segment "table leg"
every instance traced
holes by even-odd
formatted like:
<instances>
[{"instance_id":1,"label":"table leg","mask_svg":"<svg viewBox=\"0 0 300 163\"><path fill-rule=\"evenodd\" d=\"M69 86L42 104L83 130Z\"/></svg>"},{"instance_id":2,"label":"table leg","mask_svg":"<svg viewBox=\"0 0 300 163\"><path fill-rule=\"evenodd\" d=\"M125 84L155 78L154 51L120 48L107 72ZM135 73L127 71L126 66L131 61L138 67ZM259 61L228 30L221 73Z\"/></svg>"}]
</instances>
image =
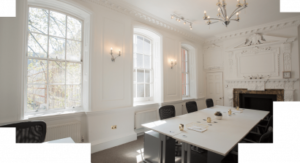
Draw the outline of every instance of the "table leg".
<instances>
[{"instance_id":1,"label":"table leg","mask_svg":"<svg viewBox=\"0 0 300 163\"><path fill-rule=\"evenodd\" d=\"M217 154L213 152L208 151L207 158L207 163L221 163L221 162L224 157L224 156Z\"/></svg>"},{"instance_id":2,"label":"table leg","mask_svg":"<svg viewBox=\"0 0 300 163\"><path fill-rule=\"evenodd\" d=\"M191 163L191 148L190 144L184 143L182 143L182 150L181 159L181 163Z\"/></svg>"},{"instance_id":3,"label":"table leg","mask_svg":"<svg viewBox=\"0 0 300 163\"><path fill-rule=\"evenodd\" d=\"M160 163L175 163L175 139L172 138L162 134L160 134L160 139L161 143L160 147L159 158Z\"/></svg>"}]
</instances>

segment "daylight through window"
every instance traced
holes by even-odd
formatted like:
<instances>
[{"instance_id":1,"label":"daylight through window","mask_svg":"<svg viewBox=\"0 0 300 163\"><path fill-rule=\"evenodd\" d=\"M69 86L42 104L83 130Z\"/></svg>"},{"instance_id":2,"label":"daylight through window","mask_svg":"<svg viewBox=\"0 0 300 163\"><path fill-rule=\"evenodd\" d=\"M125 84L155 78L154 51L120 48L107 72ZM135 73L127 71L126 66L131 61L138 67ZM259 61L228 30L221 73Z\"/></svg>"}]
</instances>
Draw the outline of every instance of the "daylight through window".
<instances>
[{"instance_id":1,"label":"daylight through window","mask_svg":"<svg viewBox=\"0 0 300 163\"><path fill-rule=\"evenodd\" d=\"M153 83L153 79L152 56L152 41L149 39L140 35L134 35L134 74L133 72L134 80L134 89L133 89L135 101L151 100L152 95Z\"/></svg>"},{"instance_id":2,"label":"daylight through window","mask_svg":"<svg viewBox=\"0 0 300 163\"><path fill-rule=\"evenodd\" d=\"M185 97L189 96L189 55L187 50L183 48L182 47L181 53L182 59L181 57L182 65L182 96Z\"/></svg>"},{"instance_id":3,"label":"daylight through window","mask_svg":"<svg viewBox=\"0 0 300 163\"><path fill-rule=\"evenodd\" d=\"M44 111L56 109L63 109L80 107L82 104L82 21L66 14L46 9L30 7L29 9L28 24L28 39L27 62L27 88L26 92L27 96L27 102L26 111Z\"/></svg>"}]
</instances>

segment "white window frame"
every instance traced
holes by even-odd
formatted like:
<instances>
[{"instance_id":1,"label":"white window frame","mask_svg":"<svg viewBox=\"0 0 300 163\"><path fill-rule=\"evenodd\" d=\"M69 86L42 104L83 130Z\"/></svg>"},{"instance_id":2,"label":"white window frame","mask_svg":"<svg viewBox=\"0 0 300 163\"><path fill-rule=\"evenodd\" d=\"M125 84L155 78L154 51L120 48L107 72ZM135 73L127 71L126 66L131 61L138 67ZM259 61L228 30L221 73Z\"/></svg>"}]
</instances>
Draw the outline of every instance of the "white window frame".
<instances>
[{"instance_id":1,"label":"white window frame","mask_svg":"<svg viewBox=\"0 0 300 163\"><path fill-rule=\"evenodd\" d=\"M185 89L185 94L182 94L182 97L185 98L190 97L190 66L189 61L190 57L189 50L185 49L187 48L181 47L181 58L183 58L182 55L182 50L185 50L186 52L187 57L186 58L185 56L186 60L184 60L185 64L188 69L185 73L183 70L183 66L182 65L181 72L181 73L185 75L185 76L188 75L188 79L187 77L186 80L183 84L182 82L182 88L188 86L188 89ZM182 74L181 76L181 83L182 81Z\"/></svg>"},{"instance_id":2,"label":"white window frame","mask_svg":"<svg viewBox=\"0 0 300 163\"><path fill-rule=\"evenodd\" d=\"M143 37L143 42L145 38L146 39L150 41L151 49L150 58L151 62L150 64L151 68L150 69L142 68L135 68L133 65L133 91L135 90L135 94L134 92L133 95L137 95L137 84L144 84L144 86L147 84L150 84L150 97L145 97L146 93L146 88L145 86L144 89L144 97L134 97L134 102L138 102L153 101L153 95L154 81L153 76L154 78L153 69L153 40L148 37L142 34L138 34L136 33L135 32L134 37L137 36ZM137 72L139 70L143 70L145 73L146 69L148 71L150 71L150 83L146 83L145 80L145 74L144 77L144 82L140 83L137 82ZM136 58L134 57L135 55L135 51L133 55L133 63L136 61L134 61ZM134 81L134 79L135 77L136 81ZM148 55L146 54L141 54L144 55ZM134 73L135 72L136 70L136 73ZM133 46L135 46L134 44Z\"/></svg>"},{"instance_id":3,"label":"white window frame","mask_svg":"<svg viewBox=\"0 0 300 163\"><path fill-rule=\"evenodd\" d=\"M22 58L24 58L24 69L23 74L24 80L23 109L22 114L23 120L31 117L35 117L48 115L65 114L86 111L90 111L90 77L90 52L92 48L90 45L91 40L90 36L92 32L90 23L92 18L92 12L88 9L74 2L70 2L66 3L61 1L51 0L43 1L45 0L28 0L28 2L25 27L27 36L26 37L25 44L26 56ZM81 41L82 45L81 54L81 69L82 67L81 76L81 106L79 107L65 109L49 109L43 112L27 111L27 71L28 67L27 64L28 56L27 58L28 38L28 23L29 9L30 7L47 9L53 11L61 13L76 19L82 22L82 36ZM65 60L59 60L67 63L66 57ZM47 58L48 61L52 59ZM41 58L34 58L37 59L43 59ZM76 62L75 60L70 62ZM46 101L49 103L49 100ZM49 85L49 83L46 84ZM49 87L46 88L49 89Z\"/></svg>"}]
</instances>

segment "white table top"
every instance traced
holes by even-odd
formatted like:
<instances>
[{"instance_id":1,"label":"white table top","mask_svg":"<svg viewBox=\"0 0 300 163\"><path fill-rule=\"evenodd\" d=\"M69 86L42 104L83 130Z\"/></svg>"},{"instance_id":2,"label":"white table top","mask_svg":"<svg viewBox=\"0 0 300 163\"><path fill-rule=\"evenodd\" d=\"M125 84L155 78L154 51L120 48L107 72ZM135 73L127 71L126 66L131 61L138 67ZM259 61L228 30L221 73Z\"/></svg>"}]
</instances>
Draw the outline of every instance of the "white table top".
<instances>
[{"instance_id":1,"label":"white table top","mask_svg":"<svg viewBox=\"0 0 300 163\"><path fill-rule=\"evenodd\" d=\"M253 127L259 123L264 117L268 115L269 111L262 111L256 110L244 109L242 113L235 113L235 115L228 116L228 110L230 109L235 110L231 107L215 106L214 107L201 110L193 113L187 114L164 120L157 121L141 125L144 127L174 138L174 139L202 148L210 151L224 156L243 138L250 132ZM210 123L213 125L208 127L208 130L202 133L187 129L186 124L197 122L200 124L208 125L207 121L202 120L208 118L206 117L211 117L213 122L215 121L218 123ZM223 115L222 120L216 120L214 114L216 111L220 111ZM185 126L184 132L179 130L179 124L184 124Z\"/></svg>"},{"instance_id":2,"label":"white table top","mask_svg":"<svg viewBox=\"0 0 300 163\"><path fill-rule=\"evenodd\" d=\"M75 143L71 137L66 137L68 138L59 139L46 142L43 143Z\"/></svg>"}]
</instances>

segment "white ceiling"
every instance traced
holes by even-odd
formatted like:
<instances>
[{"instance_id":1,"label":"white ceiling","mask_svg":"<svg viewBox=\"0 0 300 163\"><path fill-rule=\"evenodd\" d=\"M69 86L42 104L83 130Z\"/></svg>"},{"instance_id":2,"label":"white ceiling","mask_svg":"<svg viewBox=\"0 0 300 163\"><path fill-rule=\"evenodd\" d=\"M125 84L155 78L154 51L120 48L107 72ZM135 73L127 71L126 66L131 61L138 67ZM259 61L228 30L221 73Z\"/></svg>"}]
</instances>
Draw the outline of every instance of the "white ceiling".
<instances>
[{"instance_id":1,"label":"white ceiling","mask_svg":"<svg viewBox=\"0 0 300 163\"><path fill-rule=\"evenodd\" d=\"M247 0L248 5L249 5L247 9L242 11L240 15L240 22L232 22L227 28L220 23L210 25L209 27L203 19L203 12L205 9L210 17L216 17L217 12L217 8L216 4L218 0L110 0L117 4L128 6L135 9L139 10L156 17L170 24L176 25L178 27L185 30L189 30L189 26L171 19L171 14L175 13L193 22L193 29L191 32L198 35L203 38L207 38L212 36L237 30L280 20L297 16L300 16L300 13L280 13L279 8L280 4L280 0ZM231 14L236 7L237 1L235 0L226 0L227 6L227 12Z\"/></svg>"}]
</instances>

